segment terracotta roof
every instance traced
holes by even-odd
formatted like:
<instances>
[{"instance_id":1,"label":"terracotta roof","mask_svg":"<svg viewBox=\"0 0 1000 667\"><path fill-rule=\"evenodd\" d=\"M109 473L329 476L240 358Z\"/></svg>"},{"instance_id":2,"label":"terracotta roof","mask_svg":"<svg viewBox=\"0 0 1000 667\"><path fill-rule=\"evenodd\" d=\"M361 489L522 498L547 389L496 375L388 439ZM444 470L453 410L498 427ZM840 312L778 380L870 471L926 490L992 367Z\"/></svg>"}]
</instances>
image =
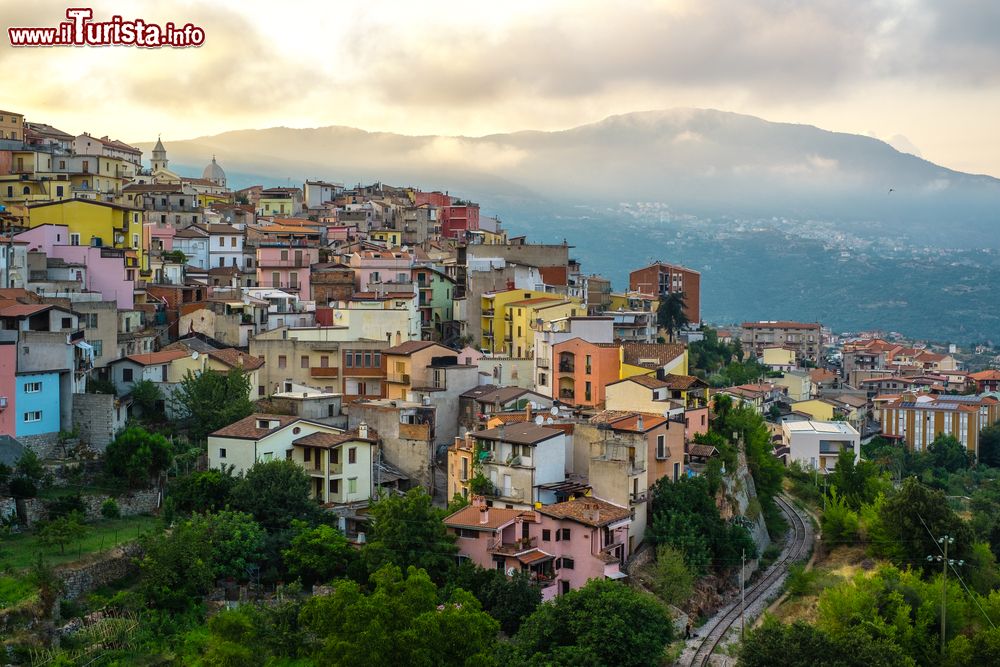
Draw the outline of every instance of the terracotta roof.
<instances>
[{"instance_id":1,"label":"terracotta roof","mask_svg":"<svg viewBox=\"0 0 1000 667\"><path fill-rule=\"evenodd\" d=\"M22 304L18 303L0 308L0 317L24 317L48 310L53 307L51 304Z\"/></svg>"},{"instance_id":2,"label":"terracotta roof","mask_svg":"<svg viewBox=\"0 0 1000 667\"><path fill-rule=\"evenodd\" d=\"M832 401L838 402L855 407L862 407L868 403L867 399L863 397L846 394L840 395L831 398Z\"/></svg>"},{"instance_id":3,"label":"terracotta roof","mask_svg":"<svg viewBox=\"0 0 1000 667\"><path fill-rule=\"evenodd\" d=\"M516 444L537 444L556 437L563 434L563 431L557 429L538 426L533 423L520 423L507 426L473 432L473 437Z\"/></svg>"},{"instance_id":4,"label":"terracotta roof","mask_svg":"<svg viewBox=\"0 0 1000 667\"><path fill-rule=\"evenodd\" d=\"M242 368L246 370L255 370L260 368L265 364L264 360L257 356L251 355L232 348L210 349L207 353L209 357L217 360L233 368Z\"/></svg>"},{"instance_id":5,"label":"terracotta roof","mask_svg":"<svg viewBox=\"0 0 1000 667\"><path fill-rule=\"evenodd\" d=\"M396 346L384 350L382 354L387 354L401 356L408 356L414 353L428 348L434 346L438 347L450 353L454 353L454 351L446 347L432 341L408 341Z\"/></svg>"},{"instance_id":6,"label":"terracotta roof","mask_svg":"<svg viewBox=\"0 0 1000 667\"><path fill-rule=\"evenodd\" d=\"M969 374L968 377L973 380L978 381L1000 381L1000 370L989 369Z\"/></svg>"},{"instance_id":7,"label":"terracotta roof","mask_svg":"<svg viewBox=\"0 0 1000 667\"><path fill-rule=\"evenodd\" d=\"M469 505L444 518L443 522L448 526L487 530L495 530L521 516L533 520L535 514L524 510L495 507L487 508L485 512L478 507Z\"/></svg>"},{"instance_id":8,"label":"terracotta roof","mask_svg":"<svg viewBox=\"0 0 1000 667\"><path fill-rule=\"evenodd\" d=\"M835 380L838 376L828 369L820 368L809 370L810 380L815 383L821 383Z\"/></svg>"},{"instance_id":9,"label":"terracotta roof","mask_svg":"<svg viewBox=\"0 0 1000 667\"><path fill-rule=\"evenodd\" d=\"M140 192L138 193L149 192L183 193L182 188L178 184L157 183L133 183L123 187L123 192Z\"/></svg>"},{"instance_id":10,"label":"terracotta roof","mask_svg":"<svg viewBox=\"0 0 1000 667\"><path fill-rule=\"evenodd\" d=\"M668 420L662 416L648 413L636 413L628 416L610 421L609 423L612 429L620 431L627 431L639 433L645 433L666 423ZM642 429L639 428L639 419L642 418Z\"/></svg>"},{"instance_id":11,"label":"terracotta roof","mask_svg":"<svg viewBox=\"0 0 1000 667\"><path fill-rule=\"evenodd\" d=\"M331 448L349 442L362 442L377 443L377 435L373 430L369 429L369 437L365 438L359 438L356 428L354 431L342 433L315 432L297 439L293 440L293 444L305 446L325 448Z\"/></svg>"},{"instance_id":12,"label":"terracotta roof","mask_svg":"<svg viewBox=\"0 0 1000 667\"><path fill-rule=\"evenodd\" d=\"M681 390L687 390L695 386L699 385L707 387L707 383L695 376L687 375L666 374L664 379L670 389Z\"/></svg>"},{"instance_id":13,"label":"terracotta roof","mask_svg":"<svg viewBox=\"0 0 1000 667\"><path fill-rule=\"evenodd\" d=\"M609 384L608 386L629 381L650 389L658 389L665 388L669 386L666 382L657 378L654 374L650 374L646 375L635 375Z\"/></svg>"},{"instance_id":14,"label":"terracotta roof","mask_svg":"<svg viewBox=\"0 0 1000 667\"><path fill-rule=\"evenodd\" d=\"M537 510L541 514L555 518L572 520L587 526L600 527L631 518L631 512L628 508L619 506L597 498L589 497L582 497L560 503L544 506Z\"/></svg>"},{"instance_id":15,"label":"terracotta roof","mask_svg":"<svg viewBox=\"0 0 1000 667\"><path fill-rule=\"evenodd\" d=\"M370 291L366 292L357 292L352 295L351 301L381 301L395 299L412 299L416 297L416 294L409 292L389 292L381 295L375 292Z\"/></svg>"},{"instance_id":16,"label":"terracotta roof","mask_svg":"<svg viewBox=\"0 0 1000 667\"><path fill-rule=\"evenodd\" d=\"M648 359L658 366L666 364L684 354L686 349L685 345L676 343L653 344L649 343L627 343L622 344L624 362L633 365L643 365Z\"/></svg>"},{"instance_id":17,"label":"terracotta roof","mask_svg":"<svg viewBox=\"0 0 1000 667\"><path fill-rule=\"evenodd\" d=\"M499 403L503 404L517 399L528 394L544 399L549 398L530 390L519 387L500 387L486 393L478 396L474 399L481 403Z\"/></svg>"},{"instance_id":18,"label":"terracotta roof","mask_svg":"<svg viewBox=\"0 0 1000 667\"><path fill-rule=\"evenodd\" d=\"M717 449L714 446L694 443L688 445L688 454L691 456L701 457L706 458L714 456L718 453Z\"/></svg>"},{"instance_id":19,"label":"terracotta roof","mask_svg":"<svg viewBox=\"0 0 1000 667\"><path fill-rule=\"evenodd\" d=\"M466 398L478 398L478 397L491 392L498 388L497 385L488 384L484 385L480 385L464 392L459 396Z\"/></svg>"},{"instance_id":20,"label":"terracotta roof","mask_svg":"<svg viewBox=\"0 0 1000 667\"><path fill-rule=\"evenodd\" d=\"M163 364L172 362L174 360L190 356L190 352L186 350L163 350L158 352L154 352L128 356L123 359L119 359L111 362L112 364L125 360L144 366Z\"/></svg>"},{"instance_id":21,"label":"terracotta roof","mask_svg":"<svg viewBox=\"0 0 1000 667\"><path fill-rule=\"evenodd\" d=\"M259 413L251 415L234 423L224 427L210 434L211 436L250 439L259 439L299 419L295 416ZM277 421L278 425L271 428L258 428L258 420Z\"/></svg>"}]
</instances>

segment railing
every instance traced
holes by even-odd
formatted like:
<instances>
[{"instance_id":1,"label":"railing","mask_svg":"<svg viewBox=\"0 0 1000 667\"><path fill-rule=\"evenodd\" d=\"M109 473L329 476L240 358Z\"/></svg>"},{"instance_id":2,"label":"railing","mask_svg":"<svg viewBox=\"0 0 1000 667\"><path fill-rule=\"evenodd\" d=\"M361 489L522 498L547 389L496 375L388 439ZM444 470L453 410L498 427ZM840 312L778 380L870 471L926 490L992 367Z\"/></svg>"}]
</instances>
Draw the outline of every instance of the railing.
<instances>
[{"instance_id":1,"label":"railing","mask_svg":"<svg viewBox=\"0 0 1000 667\"><path fill-rule=\"evenodd\" d=\"M637 493L629 493L629 500L630 504L635 504L639 503L646 502L648 498L648 491L644 491Z\"/></svg>"},{"instance_id":2,"label":"railing","mask_svg":"<svg viewBox=\"0 0 1000 667\"><path fill-rule=\"evenodd\" d=\"M407 373L387 373L386 378L387 382L402 384L410 384L411 376Z\"/></svg>"},{"instance_id":3,"label":"railing","mask_svg":"<svg viewBox=\"0 0 1000 667\"><path fill-rule=\"evenodd\" d=\"M548 369L550 366L550 360L547 358L538 358L537 363L538 368Z\"/></svg>"},{"instance_id":4,"label":"railing","mask_svg":"<svg viewBox=\"0 0 1000 667\"><path fill-rule=\"evenodd\" d=\"M262 259L258 261L258 267L262 269L273 267L302 268L310 268L311 262L309 258L304 257L299 259L275 260Z\"/></svg>"},{"instance_id":5,"label":"railing","mask_svg":"<svg viewBox=\"0 0 1000 667\"><path fill-rule=\"evenodd\" d=\"M560 361L558 369L560 371L558 372L569 373L575 372L575 365L573 362Z\"/></svg>"},{"instance_id":6,"label":"railing","mask_svg":"<svg viewBox=\"0 0 1000 667\"><path fill-rule=\"evenodd\" d=\"M570 389L560 389L559 394L560 398L568 399L572 399L571 400L575 398L575 391Z\"/></svg>"},{"instance_id":7,"label":"railing","mask_svg":"<svg viewBox=\"0 0 1000 667\"><path fill-rule=\"evenodd\" d=\"M339 367L312 367L309 374L313 377L339 377Z\"/></svg>"}]
</instances>

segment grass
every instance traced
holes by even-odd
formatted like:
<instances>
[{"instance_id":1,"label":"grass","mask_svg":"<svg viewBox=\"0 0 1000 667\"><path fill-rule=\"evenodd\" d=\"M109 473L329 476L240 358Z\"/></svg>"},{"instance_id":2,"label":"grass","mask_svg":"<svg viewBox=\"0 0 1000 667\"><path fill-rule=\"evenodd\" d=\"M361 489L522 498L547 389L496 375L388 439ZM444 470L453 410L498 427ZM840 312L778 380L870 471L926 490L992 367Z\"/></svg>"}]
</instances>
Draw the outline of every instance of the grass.
<instances>
[{"instance_id":1,"label":"grass","mask_svg":"<svg viewBox=\"0 0 1000 667\"><path fill-rule=\"evenodd\" d=\"M35 564L39 553L48 565L60 565L78 560L84 556L108 550L118 545L135 539L141 534L156 530L159 524L159 518L151 516L136 516L124 518L97 521L87 524L87 531L81 540L66 545L65 553L60 553L59 546L44 546L34 531L6 536L0 544L0 570L22 570Z\"/></svg>"},{"instance_id":2,"label":"grass","mask_svg":"<svg viewBox=\"0 0 1000 667\"><path fill-rule=\"evenodd\" d=\"M0 609L12 606L32 596L35 592L35 588L27 579L24 575L0 575Z\"/></svg>"}]
</instances>

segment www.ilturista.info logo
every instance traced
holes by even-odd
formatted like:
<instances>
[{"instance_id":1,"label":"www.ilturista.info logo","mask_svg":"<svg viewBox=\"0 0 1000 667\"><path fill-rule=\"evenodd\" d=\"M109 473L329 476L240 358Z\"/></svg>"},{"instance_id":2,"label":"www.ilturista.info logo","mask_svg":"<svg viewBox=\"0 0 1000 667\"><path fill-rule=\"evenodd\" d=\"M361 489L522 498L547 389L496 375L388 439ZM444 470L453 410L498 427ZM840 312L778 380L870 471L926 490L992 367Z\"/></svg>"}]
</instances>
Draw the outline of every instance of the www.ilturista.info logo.
<instances>
[{"instance_id":1,"label":"www.ilturista.info logo","mask_svg":"<svg viewBox=\"0 0 1000 667\"><path fill-rule=\"evenodd\" d=\"M8 27L8 34L11 45L17 47L86 46L135 46L149 48L171 47L180 48L201 46L205 40L205 33L203 29L188 23L182 26L169 22L164 25L146 22L141 19L125 20L116 14L108 21L92 22L93 12L91 8L70 8L65 11L67 20L56 27Z\"/></svg>"}]
</instances>

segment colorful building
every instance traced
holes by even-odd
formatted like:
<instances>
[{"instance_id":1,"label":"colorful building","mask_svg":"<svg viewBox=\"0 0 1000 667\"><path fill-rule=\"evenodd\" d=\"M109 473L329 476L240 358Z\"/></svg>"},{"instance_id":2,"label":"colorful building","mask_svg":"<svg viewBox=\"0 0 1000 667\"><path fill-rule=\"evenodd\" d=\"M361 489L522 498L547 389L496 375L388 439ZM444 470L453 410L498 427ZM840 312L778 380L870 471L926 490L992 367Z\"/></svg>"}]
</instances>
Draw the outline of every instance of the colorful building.
<instances>
[{"instance_id":1,"label":"colorful building","mask_svg":"<svg viewBox=\"0 0 1000 667\"><path fill-rule=\"evenodd\" d=\"M629 278L629 288L640 293L658 295L681 293L685 294L685 314L690 322L696 324L701 322L700 299L700 272L686 267L661 262L657 262L651 265L631 272Z\"/></svg>"},{"instance_id":2,"label":"colorful building","mask_svg":"<svg viewBox=\"0 0 1000 667\"><path fill-rule=\"evenodd\" d=\"M126 269L135 269L131 279L135 279L138 268L142 265L144 254L143 241L143 215L141 210L108 203L81 199L60 200L29 205L29 224L32 229L44 225L67 226L69 234L68 245L113 248L127 251Z\"/></svg>"},{"instance_id":3,"label":"colorful building","mask_svg":"<svg viewBox=\"0 0 1000 667\"><path fill-rule=\"evenodd\" d=\"M259 286L284 290L308 298L311 294L310 278L311 264L318 262L319 250L313 247L291 247L287 245L262 245L256 249L257 282Z\"/></svg>"},{"instance_id":4,"label":"colorful building","mask_svg":"<svg viewBox=\"0 0 1000 667\"><path fill-rule=\"evenodd\" d=\"M953 435L967 450L978 458L978 444L981 431L1000 420L1000 401L991 396L961 395L929 395L904 392L899 398L883 403L879 410L883 435L901 440L913 451L924 451L939 434Z\"/></svg>"},{"instance_id":5,"label":"colorful building","mask_svg":"<svg viewBox=\"0 0 1000 667\"><path fill-rule=\"evenodd\" d=\"M567 404L582 407L601 407L605 401L605 387L620 378L621 368L621 347L613 343L591 343L578 337L552 345L552 350L554 369L553 398Z\"/></svg>"}]
</instances>

